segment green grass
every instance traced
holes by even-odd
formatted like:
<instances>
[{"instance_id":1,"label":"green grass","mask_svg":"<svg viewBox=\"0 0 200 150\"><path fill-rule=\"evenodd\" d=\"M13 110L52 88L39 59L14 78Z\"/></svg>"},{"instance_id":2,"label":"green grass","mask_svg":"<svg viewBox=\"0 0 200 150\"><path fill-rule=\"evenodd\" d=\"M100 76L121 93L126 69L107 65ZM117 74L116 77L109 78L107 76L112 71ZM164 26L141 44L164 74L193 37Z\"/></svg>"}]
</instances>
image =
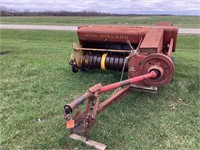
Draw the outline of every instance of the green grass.
<instances>
[{"instance_id":1,"label":"green grass","mask_svg":"<svg viewBox=\"0 0 200 150\"><path fill-rule=\"evenodd\" d=\"M71 49L72 42L77 40L76 33L72 32L48 31L1 30L1 52L10 51L9 53L0 56L0 112L1 130L0 137L1 149L88 149L88 147L80 142L69 139L69 133L65 128L65 121L63 117L63 106L85 92L87 88L99 82L103 85L114 82L119 81L121 73L108 71L89 71L85 73L80 72L76 74L72 73L68 61ZM121 101L106 110L98 116L98 122L93 128L91 135L91 139L107 144L109 149L190 149L194 150L200 148L200 121L199 110L200 106L199 95L199 73L200 69L199 50L199 42L200 36L180 35L178 41L177 50L174 54L176 68L175 79L172 84L159 88L158 94L153 94L134 92L134 91Z\"/></svg>"},{"instance_id":2,"label":"green grass","mask_svg":"<svg viewBox=\"0 0 200 150\"><path fill-rule=\"evenodd\" d=\"M200 27L199 16L129 16L123 17L125 16L118 17L120 16L116 16L110 17L112 16L108 17L1 17L0 22L3 24L35 24L54 25L72 25L91 24L102 24L131 25L154 25L156 21L157 22L162 21L169 21L173 22L175 26L180 27L194 28L198 28Z\"/></svg>"}]
</instances>

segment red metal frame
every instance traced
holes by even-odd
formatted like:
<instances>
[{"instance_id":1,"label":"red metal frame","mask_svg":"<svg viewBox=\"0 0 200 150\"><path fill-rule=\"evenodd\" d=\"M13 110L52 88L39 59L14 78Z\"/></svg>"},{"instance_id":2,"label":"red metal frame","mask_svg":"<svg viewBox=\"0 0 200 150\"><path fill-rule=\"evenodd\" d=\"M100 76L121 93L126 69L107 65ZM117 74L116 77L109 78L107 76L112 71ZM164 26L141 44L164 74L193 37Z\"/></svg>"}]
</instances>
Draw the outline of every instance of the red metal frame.
<instances>
[{"instance_id":1,"label":"red metal frame","mask_svg":"<svg viewBox=\"0 0 200 150\"><path fill-rule=\"evenodd\" d=\"M158 24L160 26L113 26L97 25L91 26L93 25L85 26L79 26L78 29L77 34L78 32L79 43L84 46L85 42L90 42L107 43L111 42L118 43L124 43L128 40L132 43L139 43L141 38L147 37L148 40L145 42L149 43L149 40L152 40L152 36L154 36L154 38L158 38L157 37L156 35L160 33L163 39L163 45L166 45L170 43L171 38L175 39L174 40L174 44L172 50L174 53L176 49L176 41L178 33L178 28L176 27L171 26L171 24L167 24L167 26L160 25ZM150 42L150 44L154 44L154 42Z\"/></svg>"}]
</instances>

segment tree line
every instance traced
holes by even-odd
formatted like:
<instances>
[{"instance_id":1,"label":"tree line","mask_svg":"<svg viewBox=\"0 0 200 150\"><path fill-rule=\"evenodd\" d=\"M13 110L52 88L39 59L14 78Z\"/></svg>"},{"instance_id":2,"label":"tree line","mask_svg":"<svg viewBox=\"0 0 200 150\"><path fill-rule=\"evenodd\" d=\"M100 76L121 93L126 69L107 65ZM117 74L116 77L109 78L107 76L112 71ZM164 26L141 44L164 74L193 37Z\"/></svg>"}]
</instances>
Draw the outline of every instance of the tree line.
<instances>
[{"instance_id":1,"label":"tree line","mask_svg":"<svg viewBox=\"0 0 200 150\"><path fill-rule=\"evenodd\" d=\"M137 14L116 14L108 13L93 11L86 11L74 12L62 10L63 11L29 11L31 10L18 11L14 9L7 9L6 7L2 6L0 6L0 16L143 16L145 15ZM161 16L168 16L171 14L165 14ZM146 13L145 16L147 15Z\"/></svg>"}]
</instances>

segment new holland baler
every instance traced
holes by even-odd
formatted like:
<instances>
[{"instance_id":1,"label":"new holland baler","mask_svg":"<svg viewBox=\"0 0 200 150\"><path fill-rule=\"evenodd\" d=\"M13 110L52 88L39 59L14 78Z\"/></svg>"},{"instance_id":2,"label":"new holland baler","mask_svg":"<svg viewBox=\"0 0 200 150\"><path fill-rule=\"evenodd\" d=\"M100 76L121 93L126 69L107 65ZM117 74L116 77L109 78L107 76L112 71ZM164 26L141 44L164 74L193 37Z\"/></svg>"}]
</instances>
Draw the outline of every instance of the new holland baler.
<instances>
[{"instance_id":1,"label":"new holland baler","mask_svg":"<svg viewBox=\"0 0 200 150\"><path fill-rule=\"evenodd\" d=\"M72 49L73 48L69 63L72 67L72 72L85 71L91 69L114 70L122 72L128 71L128 79L115 83L103 86L101 82L88 89L85 94L71 102L71 103L64 106L64 115L67 121L67 128L69 128L71 132L81 134L86 137L87 141L89 138L89 133L91 128L96 122L97 115L111 105L122 99L130 90L138 90L155 93L158 87L165 86L173 81L175 69L172 54L176 49L176 44L178 32L178 28L172 26L172 23L168 22L160 22L153 26L121 26L97 25L79 26L77 33L79 39L79 43L73 43ZM103 101L99 100L99 94L104 93L114 89L118 89L109 98ZM82 113L79 109L72 117L73 110L84 102L86 102L85 109Z\"/></svg>"}]
</instances>

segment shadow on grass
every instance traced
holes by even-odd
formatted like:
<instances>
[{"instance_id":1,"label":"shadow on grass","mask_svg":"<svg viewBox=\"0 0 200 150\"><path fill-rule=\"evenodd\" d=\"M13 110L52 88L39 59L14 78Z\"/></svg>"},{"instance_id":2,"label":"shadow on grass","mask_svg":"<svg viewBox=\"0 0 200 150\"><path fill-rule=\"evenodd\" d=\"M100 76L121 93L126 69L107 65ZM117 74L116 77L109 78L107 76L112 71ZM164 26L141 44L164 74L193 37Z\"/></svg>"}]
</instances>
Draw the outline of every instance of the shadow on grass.
<instances>
[{"instance_id":1,"label":"shadow on grass","mask_svg":"<svg viewBox=\"0 0 200 150\"><path fill-rule=\"evenodd\" d=\"M7 51L1 51L0 54L1 55L9 54L11 51L9 50Z\"/></svg>"}]
</instances>

